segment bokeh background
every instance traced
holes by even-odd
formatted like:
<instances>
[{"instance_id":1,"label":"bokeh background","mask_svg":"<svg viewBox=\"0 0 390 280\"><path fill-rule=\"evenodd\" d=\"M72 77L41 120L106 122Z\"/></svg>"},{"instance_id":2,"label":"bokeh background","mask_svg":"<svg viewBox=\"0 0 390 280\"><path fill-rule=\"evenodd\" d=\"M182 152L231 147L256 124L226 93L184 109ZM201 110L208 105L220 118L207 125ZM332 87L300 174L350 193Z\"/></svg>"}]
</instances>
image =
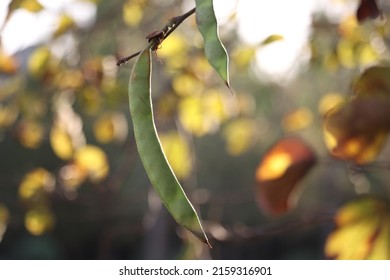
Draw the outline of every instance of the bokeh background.
<instances>
[{"instance_id":1,"label":"bokeh background","mask_svg":"<svg viewBox=\"0 0 390 280\"><path fill-rule=\"evenodd\" d=\"M152 86L156 125L167 156L190 199L199 211L214 248L209 249L174 222L152 188L140 161L134 140L126 90L133 61L117 68L117 59L143 49L147 34L164 26L170 18L184 13L194 7L194 1L125 0L1 1L0 81L0 259L323 259L325 242L334 225L333 216L343 203L367 192L389 197L388 168L378 164L361 167L330 157L323 138L323 116L326 111L349 96L351 83L365 67L389 59L390 26L385 17L389 7L384 0L381 6L383 17L358 23L355 14L360 1L350 0L307 1L283 1L215 0L215 9L220 25L220 35L230 56L230 71L233 94L226 89L204 57L203 42L193 17L188 18L161 46L154 57ZM257 166L268 149L279 139L287 135L298 135L316 152L317 164L299 183L299 199L295 208L282 216L270 216L258 206L255 175ZM386 164L390 151L387 144L376 160Z\"/></svg>"}]
</instances>

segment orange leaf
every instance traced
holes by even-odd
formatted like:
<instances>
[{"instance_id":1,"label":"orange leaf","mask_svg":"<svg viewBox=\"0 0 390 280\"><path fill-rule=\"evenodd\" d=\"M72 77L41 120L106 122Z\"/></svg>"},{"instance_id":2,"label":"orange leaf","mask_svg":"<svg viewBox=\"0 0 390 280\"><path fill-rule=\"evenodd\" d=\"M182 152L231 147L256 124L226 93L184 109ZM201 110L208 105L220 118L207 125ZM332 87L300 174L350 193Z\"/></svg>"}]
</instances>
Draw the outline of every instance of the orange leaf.
<instances>
[{"instance_id":1,"label":"orange leaf","mask_svg":"<svg viewBox=\"0 0 390 280\"><path fill-rule=\"evenodd\" d=\"M390 99L378 98L369 98L362 97L354 99L347 104L330 111L325 117L324 128L324 134L325 142L332 155L343 160L351 160L359 164L365 164L375 159L384 146L390 126Z\"/></svg>"},{"instance_id":2,"label":"orange leaf","mask_svg":"<svg viewBox=\"0 0 390 280\"><path fill-rule=\"evenodd\" d=\"M353 87L353 95L349 102L332 109L325 114L324 131L324 136L326 144L332 155L344 160L351 160L358 164L365 164L374 160L382 149L384 145L390 130L390 68L379 66L375 66L369 68L358 78Z\"/></svg>"},{"instance_id":3,"label":"orange leaf","mask_svg":"<svg viewBox=\"0 0 390 280\"><path fill-rule=\"evenodd\" d=\"M14 74L18 70L19 66L19 64L16 58L12 56L9 56L6 54L0 49L0 73L10 74Z\"/></svg>"},{"instance_id":4,"label":"orange leaf","mask_svg":"<svg viewBox=\"0 0 390 280\"><path fill-rule=\"evenodd\" d=\"M315 163L316 159L315 155L310 147L300 139L295 137L289 137L279 141L270 149L266 153L256 170L256 177L258 197L258 203L260 208L272 215L283 214L293 207L291 200L292 194L298 183L308 172Z\"/></svg>"}]
</instances>

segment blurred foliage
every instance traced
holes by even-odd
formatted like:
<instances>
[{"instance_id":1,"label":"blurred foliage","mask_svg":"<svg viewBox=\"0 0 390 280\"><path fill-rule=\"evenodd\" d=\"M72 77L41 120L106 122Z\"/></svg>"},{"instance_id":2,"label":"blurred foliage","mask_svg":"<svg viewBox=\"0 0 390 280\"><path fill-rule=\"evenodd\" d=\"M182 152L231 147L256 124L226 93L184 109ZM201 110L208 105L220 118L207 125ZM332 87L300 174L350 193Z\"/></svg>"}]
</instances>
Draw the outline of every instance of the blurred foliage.
<instances>
[{"instance_id":1,"label":"blurred foliage","mask_svg":"<svg viewBox=\"0 0 390 280\"><path fill-rule=\"evenodd\" d=\"M390 259L390 253L389 243L390 233L390 224L389 207L387 202L374 197L363 197L358 200L349 203L339 209L335 217L336 221L337 229L329 235L325 250L327 255L330 257L341 259Z\"/></svg>"},{"instance_id":2,"label":"blurred foliage","mask_svg":"<svg viewBox=\"0 0 390 280\"><path fill-rule=\"evenodd\" d=\"M160 46L155 55L152 85L157 128L169 160L194 204L199 209L214 248L210 251L176 226L152 191L135 148L127 101L127 90L130 68L127 64L117 69L116 59L145 47L145 35L164 26L168 19L181 14L195 5L190 1L118 0L113 1L88 1L97 7L96 18L89 27L81 26L71 15L61 12L51 37L41 45L28 48L12 55L6 53L0 45L0 252L0 258L132 259L149 258L290 259L333 258L350 259L371 258L375 259L388 258L389 231L388 227L389 171L389 69L390 23L386 18L389 10L385 3L381 11L384 17L371 21L372 13L358 21L355 12L336 20L321 13L313 14L307 51L311 59L287 82L274 82L257 68L255 58L259 50L283 39L283 35L273 34L256 44L246 45L240 39L233 15L227 27L221 26L221 37L230 55L230 82L236 94L230 94L216 76L204 56L202 39L191 16ZM282 155L273 149L287 136L298 137L310 151L309 163L292 174L295 164L305 161L307 154L298 148L288 148ZM274 216L257 205L259 192L285 201L295 200L283 208L284 215ZM18 8L33 13L52 12L38 1L13 1L9 6L7 21ZM382 197L385 201L368 198L345 203L367 194ZM270 182L273 171L284 184L274 186ZM66 38L73 42L70 46L62 44Z\"/></svg>"},{"instance_id":3,"label":"blurred foliage","mask_svg":"<svg viewBox=\"0 0 390 280\"><path fill-rule=\"evenodd\" d=\"M258 191L258 205L265 211L275 215L286 213L290 208L294 207L291 201L292 193L297 183L308 173L315 163L316 157L314 153L310 147L298 138L294 138L290 137L279 140L272 148L270 148L263 158L256 171L256 181L259 186Z\"/></svg>"}]
</instances>

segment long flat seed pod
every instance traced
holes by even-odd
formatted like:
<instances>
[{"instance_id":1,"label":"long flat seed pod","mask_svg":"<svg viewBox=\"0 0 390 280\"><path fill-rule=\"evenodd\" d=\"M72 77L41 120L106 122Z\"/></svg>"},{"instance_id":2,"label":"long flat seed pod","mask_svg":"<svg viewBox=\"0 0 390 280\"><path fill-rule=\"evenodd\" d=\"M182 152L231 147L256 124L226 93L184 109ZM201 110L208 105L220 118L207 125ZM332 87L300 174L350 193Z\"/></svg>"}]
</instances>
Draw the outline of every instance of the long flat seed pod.
<instances>
[{"instance_id":1,"label":"long flat seed pod","mask_svg":"<svg viewBox=\"0 0 390 280\"><path fill-rule=\"evenodd\" d=\"M137 148L145 169L154 188L159 195L163 203L173 217L178 223L186 228L202 241L210 246L197 214L176 177L167 160L159 140L154 121L151 94L151 51L149 47L141 52L132 70L129 85L129 99L130 109Z\"/></svg>"},{"instance_id":2,"label":"long flat seed pod","mask_svg":"<svg viewBox=\"0 0 390 280\"><path fill-rule=\"evenodd\" d=\"M204 44L205 54L210 64L224 81L227 86L231 90L229 82L229 72L228 68L229 64L229 58L227 53L219 37L217 20L214 11L213 4L213 0L196 0L196 20L198 28L204 40Z\"/></svg>"}]
</instances>

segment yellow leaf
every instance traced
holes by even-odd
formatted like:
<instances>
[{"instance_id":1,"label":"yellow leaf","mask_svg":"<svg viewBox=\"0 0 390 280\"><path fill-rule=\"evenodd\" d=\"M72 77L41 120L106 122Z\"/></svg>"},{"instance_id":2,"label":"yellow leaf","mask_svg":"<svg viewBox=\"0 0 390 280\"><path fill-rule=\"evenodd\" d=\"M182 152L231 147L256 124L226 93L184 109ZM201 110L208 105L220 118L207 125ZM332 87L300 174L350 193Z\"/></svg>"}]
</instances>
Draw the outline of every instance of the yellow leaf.
<instances>
[{"instance_id":1,"label":"yellow leaf","mask_svg":"<svg viewBox=\"0 0 390 280\"><path fill-rule=\"evenodd\" d=\"M93 129L95 137L100 143L108 143L114 141L122 141L126 138L127 134L127 122L125 117L121 113L117 112L110 113L106 113L102 115L95 121Z\"/></svg>"},{"instance_id":2,"label":"yellow leaf","mask_svg":"<svg viewBox=\"0 0 390 280\"><path fill-rule=\"evenodd\" d=\"M355 42L360 40L363 36L362 31L357 20L355 16L352 15L347 17L341 22L339 26L339 30L342 36L347 40L353 41Z\"/></svg>"},{"instance_id":3,"label":"yellow leaf","mask_svg":"<svg viewBox=\"0 0 390 280\"><path fill-rule=\"evenodd\" d=\"M237 156L242 154L249 150L253 145L256 139L256 131L257 131L255 123L252 119L243 118L239 118L231 122L224 127L223 131L223 135L226 142L226 148L228 153L232 155Z\"/></svg>"},{"instance_id":4,"label":"yellow leaf","mask_svg":"<svg viewBox=\"0 0 390 280\"><path fill-rule=\"evenodd\" d=\"M176 33L172 33L162 44L160 49L158 51L158 56L162 58L175 58L186 51L187 47L185 39L180 35Z\"/></svg>"},{"instance_id":5,"label":"yellow leaf","mask_svg":"<svg viewBox=\"0 0 390 280\"><path fill-rule=\"evenodd\" d=\"M256 49L252 47L243 47L245 48L240 48L233 53L232 58L234 62L234 65L238 67L239 68L244 68L248 67L253 60L254 60L256 52Z\"/></svg>"},{"instance_id":6,"label":"yellow leaf","mask_svg":"<svg viewBox=\"0 0 390 280\"><path fill-rule=\"evenodd\" d=\"M72 158L74 151L74 147L73 142L70 135L69 134L64 128L58 125L53 125L50 134L50 140L51 146L55 154L60 158L64 160L68 160Z\"/></svg>"},{"instance_id":7,"label":"yellow leaf","mask_svg":"<svg viewBox=\"0 0 390 280\"><path fill-rule=\"evenodd\" d=\"M62 70L56 74L54 82L55 86L56 86L60 89L78 89L82 88L85 82L82 72L79 70Z\"/></svg>"},{"instance_id":8,"label":"yellow leaf","mask_svg":"<svg viewBox=\"0 0 390 280\"><path fill-rule=\"evenodd\" d=\"M39 236L54 228L55 220L54 215L50 209L44 206L39 206L28 211L25 216L25 226L28 231L33 235Z\"/></svg>"},{"instance_id":9,"label":"yellow leaf","mask_svg":"<svg viewBox=\"0 0 390 280\"><path fill-rule=\"evenodd\" d=\"M227 119L230 114L226 107L224 96L217 90L214 89L210 89L205 92L204 93L202 97L202 101L205 113L208 117L208 120L213 123L215 124L212 125L218 125L222 122Z\"/></svg>"},{"instance_id":10,"label":"yellow leaf","mask_svg":"<svg viewBox=\"0 0 390 280\"><path fill-rule=\"evenodd\" d=\"M274 34L267 37L267 38L262 41L260 45L263 46L268 45L275 42L282 40L284 40L284 37L282 35L276 34Z\"/></svg>"},{"instance_id":11,"label":"yellow leaf","mask_svg":"<svg viewBox=\"0 0 390 280\"><path fill-rule=\"evenodd\" d=\"M178 112L180 121L185 129L196 136L201 136L216 131L220 125L230 114L227 109L225 101L218 90L213 89L209 89L201 95L195 97L189 96L180 100L178 106Z\"/></svg>"},{"instance_id":12,"label":"yellow leaf","mask_svg":"<svg viewBox=\"0 0 390 280\"><path fill-rule=\"evenodd\" d=\"M187 73L183 73L178 75L173 78L172 85L173 88L175 93L181 96L198 96L202 93L203 89L202 83L196 77L192 75Z\"/></svg>"},{"instance_id":13,"label":"yellow leaf","mask_svg":"<svg viewBox=\"0 0 390 280\"><path fill-rule=\"evenodd\" d=\"M109 167L107 157L103 150L96 146L91 145L87 145L78 149L74 156L74 164L83 169L86 170L91 181L96 183L101 181L108 175Z\"/></svg>"},{"instance_id":14,"label":"yellow leaf","mask_svg":"<svg viewBox=\"0 0 390 280\"><path fill-rule=\"evenodd\" d=\"M366 66L378 61L379 56L375 49L368 43L366 43L359 47L358 52L358 59L359 65L364 66Z\"/></svg>"},{"instance_id":15,"label":"yellow leaf","mask_svg":"<svg viewBox=\"0 0 390 280\"><path fill-rule=\"evenodd\" d=\"M192 169L192 159L191 155L190 148L186 140L179 134L175 132L162 133L164 134L159 135L162 146L169 162L176 175L179 179L183 179L189 176Z\"/></svg>"},{"instance_id":16,"label":"yellow leaf","mask_svg":"<svg viewBox=\"0 0 390 280\"><path fill-rule=\"evenodd\" d=\"M19 108L18 105L14 104L4 105L0 104L0 128L3 128L11 126L16 120L18 116L19 112Z\"/></svg>"},{"instance_id":17,"label":"yellow leaf","mask_svg":"<svg viewBox=\"0 0 390 280\"><path fill-rule=\"evenodd\" d=\"M340 63L345 67L350 69L356 67L356 64L354 52L354 47L353 43L347 40L341 39L343 40L340 40L337 46L337 53Z\"/></svg>"},{"instance_id":18,"label":"yellow leaf","mask_svg":"<svg viewBox=\"0 0 390 280\"><path fill-rule=\"evenodd\" d=\"M311 113L310 109L306 108L300 108L290 113L285 116L284 117L282 121L282 125L285 130L289 132L291 132L303 129L308 126L309 126L312 121L313 117L312 113Z\"/></svg>"},{"instance_id":19,"label":"yellow leaf","mask_svg":"<svg viewBox=\"0 0 390 280\"><path fill-rule=\"evenodd\" d=\"M44 135L44 130L43 126L39 122L31 120L26 120L19 123L17 128L17 132L19 139L20 143L24 146L28 148L35 149L39 147L43 139Z\"/></svg>"},{"instance_id":20,"label":"yellow leaf","mask_svg":"<svg viewBox=\"0 0 390 280\"><path fill-rule=\"evenodd\" d=\"M45 194L53 191L54 187L55 180L53 175L45 169L41 168L36 168L25 175L19 186L18 192L21 199L26 200L34 200Z\"/></svg>"},{"instance_id":21,"label":"yellow leaf","mask_svg":"<svg viewBox=\"0 0 390 280\"><path fill-rule=\"evenodd\" d=\"M324 116L327 113L331 110L341 105L345 100L341 94L336 92L330 92L328 93L327 93L321 98L319 102L318 109L319 113Z\"/></svg>"},{"instance_id":22,"label":"yellow leaf","mask_svg":"<svg viewBox=\"0 0 390 280\"><path fill-rule=\"evenodd\" d=\"M37 12L41 11L44 7L36 0L12 0L9 5L9 12L11 12L17 9L22 8L27 10L31 12Z\"/></svg>"},{"instance_id":23,"label":"yellow leaf","mask_svg":"<svg viewBox=\"0 0 390 280\"><path fill-rule=\"evenodd\" d=\"M381 230L377 237L370 254L367 258L367 259L376 260L386 260L390 259L390 220L388 217L384 222Z\"/></svg>"},{"instance_id":24,"label":"yellow leaf","mask_svg":"<svg viewBox=\"0 0 390 280\"><path fill-rule=\"evenodd\" d=\"M46 47L41 47L34 50L34 51L30 56L28 60L28 70L30 74L34 77L38 79L43 77L45 74L47 70L51 55L51 54L50 50Z\"/></svg>"},{"instance_id":25,"label":"yellow leaf","mask_svg":"<svg viewBox=\"0 0 390 280\"><path fill-rule=\"evenodd\" d=\"M64 14L62 15L61 15L58 21L58 25L54 33L54 37L58 37L76 26L74 19L68 15Z\"/></svg>"},{"instance_id":26,"label":"yellow leaf","mask_svg":"<svg viewBox=\"0 0 390 280\"><path fill-rule=\"evenodd\" d=\"M335 220L337 226L342 226L359 222L365 219L369 219L379 212L380 213L386 210L386 206L384 203L380 203L378 200L369 198L371 199L363 199L344 205L337 213Z\"/></svg>"},{"instance_id":27,"label":"yellow leaf","mask_svg":"<svg viewBox=\"0 0 390 280\"><path fill-rule=\"evenodd\" d=\"M204 120L202 104L200 100L196 98L188 97L181 100L178 106L179 113L178 111L180 121L185 129L190 132L197 136L201 136L207 133L208 129L204 124Z\"/></svg>"},{"instance_id":28,"label":"yellow leaf","mask_svg":"<svg viewBox=\"0 0 390 280\"><path fill-rule=\"evenodd\" d=\"M369 196L364 196L351 202L340 208L337 212L335 217L337 228L328 236L325 247L325 253L329 258L344 259L390 259L390 209L388 203L380 199Z\"/></svg>"},{"instance_id":29,"label":"yellow leaf","mask_svg":"<svg viewBox=\"0 0 390 280\"><path fill-rule=\"evenodd\" d=\"M344 260L352 260L365 259L367 258L371 248L370 240L378 226L379 219L372 216L372 220L365 219L358 223L343 227L334 232L330 234L326 243L325 252L328 257Z\"/></svg>"},{"instance_id":30,"label":"yellow leaf","mask_svg":"<svg viewBox=\"0 0 390 280\"><path fill-rule=\"evenodd\" d=\"M132 2L134 1L128 1L124 4L123 11L123 18L126 24L130 26L131 27L138 25L142 19L143 15L143 10L142 6L137 3Z\"/></svg>"}]
</instances>

